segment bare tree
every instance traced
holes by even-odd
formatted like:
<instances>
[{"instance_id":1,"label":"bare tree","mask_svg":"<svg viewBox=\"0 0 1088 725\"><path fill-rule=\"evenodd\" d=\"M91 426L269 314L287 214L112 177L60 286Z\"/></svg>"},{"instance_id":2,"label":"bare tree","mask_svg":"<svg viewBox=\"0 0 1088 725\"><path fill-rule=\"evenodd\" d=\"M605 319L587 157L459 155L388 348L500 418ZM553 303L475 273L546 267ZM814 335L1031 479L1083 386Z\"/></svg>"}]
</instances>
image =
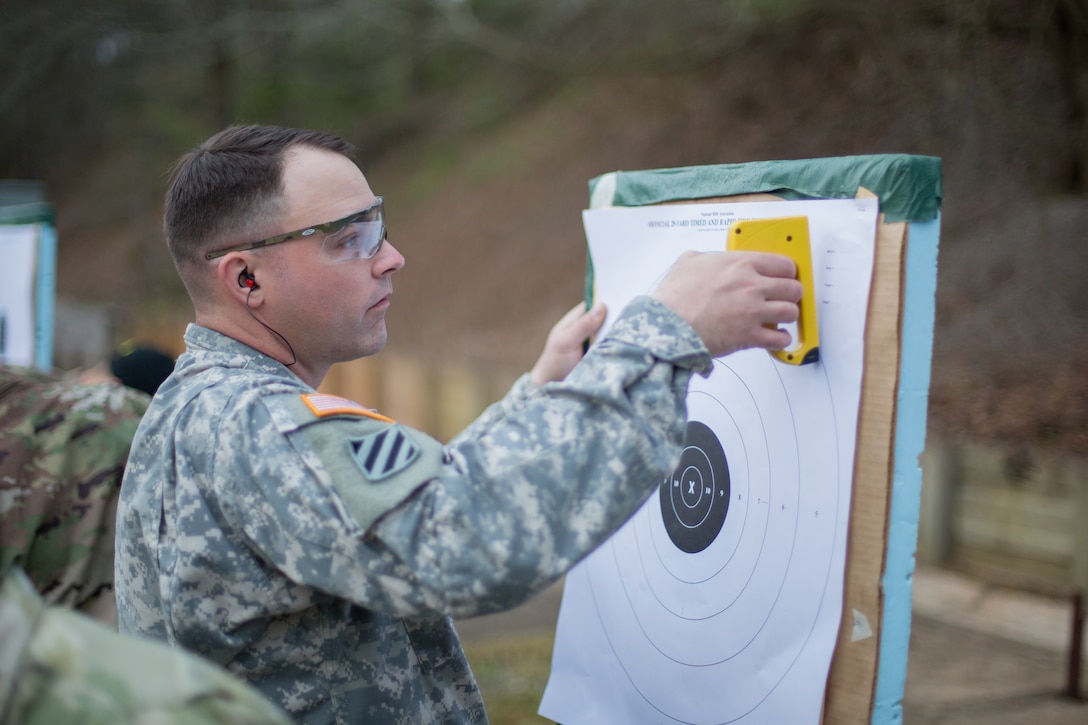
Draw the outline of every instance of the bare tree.
<instances>
[{"instance_id":1,"label":"bare tree","mask_svg":"<svg viewBox=\"0 0 1088 725\"><path fill-rule=\"evenodd\" d=\"M1049 20L1047 38L1053 57L1064 110L1063 133L1067 150L1061 183L1065 191L1080 193L1088 192L1088 0L1052 0L1043 4Z\"/></svg>"}]
</instances>

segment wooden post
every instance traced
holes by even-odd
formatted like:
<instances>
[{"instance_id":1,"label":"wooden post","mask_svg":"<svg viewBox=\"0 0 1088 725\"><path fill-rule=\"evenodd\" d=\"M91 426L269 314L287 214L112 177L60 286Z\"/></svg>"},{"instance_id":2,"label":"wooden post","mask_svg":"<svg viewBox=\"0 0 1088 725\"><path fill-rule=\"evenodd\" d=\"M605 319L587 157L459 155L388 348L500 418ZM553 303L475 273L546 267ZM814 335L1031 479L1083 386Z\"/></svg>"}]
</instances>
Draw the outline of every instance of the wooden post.
<instances>
[{"instance_id":1,"label":"wooden post","mask_svg":"<svg viewBox=\"0 0 1088 725\"><path fill-rule=\"evenodd\" d=\"M921 563L939 566L947 565L952 551L956 506L962 473L961 455L958 446L936 443L928 445L923 455L923 478L917 556Z\"/></svg>"},{"instance_id":2,"label":"wooden post","mask_svg":"<svg viewBox=\"0 0 1088 725\"><path fill-rule=\"evenodd\" d=\"M1077 590L1072 597L1072 603L1073 607L1067 675L1066 695L1076 700L1082 700L1080 689L1081 666L1083 651L1084 627L1085 619L1084 592Z\"/></svg>"},{"instance_id":3,"label":"wooden post","mask_svg":"<svg viewBox=\"0 0 1088 725\"><path fill-rule=\"evenodd\" d=\"M1083 523L1076 528L1072 561L1072 583L1074 591L1083 593L1088 591L1088 527L1082 524L1088 521L1088 480L1082 478L1078 481L1078 476L1083 476L1084 467L1084 459L1069 457L1062 464L1062 472L1071 479L1071 487L1074 492L1074 499L1073 503L1077 512L1076 520Z\"/></svg>"},{"instance_id":4,"label":"wooden post","mask_svg":"<svg viewBox=\"0 0 1088 725\"><path fill-rule=\"evenodd\" d=\"M437 412L436 435L441 440L446 441L459 433L474 419L481 413L488 403L486 376L476 369L461 365L447 364L437 371L438 388L436 392Z\"/></svg>"},{"instance_id":5,"label":"wooden post","mask_svg":"<svg viewBox=\"0 0 1088 725\"><path fill-rule=\"evenodd\" d=\"M1067 695L1078 700L1082 699L1080 691L1081 667L1083 653L1085 614L1085 592L1088 592L1088 526L1078 526L1073 555L1073 613L1071 630L1067 676ZM1076 508L1078 513L1077 520L1081 522L1088 521L1088 480L1077 480L1078 467L1082 471L1084 466L1077 466L1078 460L1068 460L1063 467L1067 475L1071 476L1076 486Z\"/></svg>"},{"instance_id":6,"label":"wooden post","mask_svg":"<svg viewBox=\"0 0 1088 725\"><path fill-rule=\"evenodd\" d=\"M404 424L434 435L434 413L432 385L433 375L426 365L407 355L390 353L386 351L382 365L383 395L383 412Z\"/></svg>"}]
</instances>

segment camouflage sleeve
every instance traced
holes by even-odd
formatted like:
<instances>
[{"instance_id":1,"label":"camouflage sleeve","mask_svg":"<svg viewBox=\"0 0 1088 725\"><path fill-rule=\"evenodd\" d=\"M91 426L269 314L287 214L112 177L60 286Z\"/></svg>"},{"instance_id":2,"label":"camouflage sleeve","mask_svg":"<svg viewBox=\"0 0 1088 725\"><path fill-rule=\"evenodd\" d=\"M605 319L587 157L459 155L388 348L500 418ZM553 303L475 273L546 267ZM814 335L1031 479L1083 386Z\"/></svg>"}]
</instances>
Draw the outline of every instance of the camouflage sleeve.
<instances>
[{"instance_id":1,"label":"camouflage sleeve","mask_svg":"<svg viewBox=\"0 0 1088 725\"><path fill-rule=\"evenodd\" d=\"M115 620L112 592L115 517L122 474L135 430L150 400L149 395L115 384L80 385L48 378L40 373L0 368L0 568L15 564L23 568L48 603L74 607L109 623Z\"/></svg>"},{"instance_id":2,"label":"camouflage sleeve","mask_svg":"<svg viewBox=\"0 0 1088 725\"><path fill-rule=\"evenodd\" d=\"M149 640L126 637L78 613L44 604L21 571L14 567L0 581L0 625L4 634L0 641L0 713L2 721L30 725L83 725L91 722L115 725L150 723L197 725L287 725L288 718L252 688L197 657Z\"/></svg>"},{"instance_id":3,"label":"camouflage sleeve","mask_svg":"<svg viewBox=\"0 0 1088 725\"><path fill-rule=\"evenodd\" d=\"M449 448L453 463L411 500L379 521L372 532L376 546L388 550L387 559L404 563L403 601L389 603L402 614L412 607L442 611L461 618L511 608L555 581L627 520L674 465L682 442L686 418L686 390L692 372L709 373L711 357L694 331L675 314L652 299L643 296L627 307L607 334L564 381L547 385L509 409L481 435Z\"/></svg>"}]
</instances>

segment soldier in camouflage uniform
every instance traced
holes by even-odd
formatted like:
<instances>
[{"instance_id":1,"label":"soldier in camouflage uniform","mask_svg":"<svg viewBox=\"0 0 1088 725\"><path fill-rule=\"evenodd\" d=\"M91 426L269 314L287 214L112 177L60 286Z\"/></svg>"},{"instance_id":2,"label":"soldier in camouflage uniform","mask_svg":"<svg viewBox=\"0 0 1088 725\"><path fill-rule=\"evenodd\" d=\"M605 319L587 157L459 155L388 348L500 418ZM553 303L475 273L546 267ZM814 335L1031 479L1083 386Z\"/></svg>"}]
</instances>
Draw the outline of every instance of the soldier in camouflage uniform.
<instances>
[{"instance_id":1,"label":"soldier in camouflage uniform","mask_svg":"<svg viewBox=\"0 0 1088 725\"><path fill-rule=\"evenodd\" d=\"M263 697L225 672L189 654L157 643L119 635L116 631L73 611L45 605L22 570L13 566L0 581L0 725L174 725L286 725L291 721Z\"/></svg>"},{"instance_id":2,"label":"soldier in camouflage uniform","mask_svg":"<svg viewBox=\"0 0 1088 725\"><path fill-rule=\"evenodd\" d=\"M33 370L0 365L0 572L15 564L24 569L47 603L76 609L112 625L116 620L113 595L115 518L122 473L136 427L150 400L150 396L115 383L87 385L65 382Z\"/></svg>"},{"instance_id":3,"label":"soldier in camouflage uniform","mask_svg":"<svg viewBox=\"0 0 1088 725\"><path fill-rule=\"evenodd\" d=\"M186 653L119 635L113 628L116 618L113 596L115 518L122 473L136 427L151 398L147 395L114 382L91 384L70 382L28 369L0 365L0 725L125 724L142 722L208 724L258 723L287 724L287 717L257 693L225 672Z\"/></svg>"},{"instance_id":4,"label":"soldier in camouflage uniform","mask_svg":"<svg viewBox=\"0 0 1088 725\"><path fill-rule=\"evenodd\" d=\"M217 134L178 163L167 197L165 230L176 263L198 315L185 334L187 348L142 421L123 485L118 524L117 584L120 628L197 651L253 683L301 723L484 723L487 715L450 618L490 613L516 606L551 584L625 522L675 463L684 434L686 389L692 372L709 372L712 357L748 346L785 347L790 335L764 326L795 320L801 291L791 260L769 254L685 254L654 292L620 312L610 330L577 365L581 340L599 327L604 312L576 313L557 324L537 365L508 395L447 446L353 402L314 392L333 363L379 352L385 342L392 277L405 260L386 240L382 208L343 141L325 134L265 127L236 127Z\"/></svg>"}]
</instances>

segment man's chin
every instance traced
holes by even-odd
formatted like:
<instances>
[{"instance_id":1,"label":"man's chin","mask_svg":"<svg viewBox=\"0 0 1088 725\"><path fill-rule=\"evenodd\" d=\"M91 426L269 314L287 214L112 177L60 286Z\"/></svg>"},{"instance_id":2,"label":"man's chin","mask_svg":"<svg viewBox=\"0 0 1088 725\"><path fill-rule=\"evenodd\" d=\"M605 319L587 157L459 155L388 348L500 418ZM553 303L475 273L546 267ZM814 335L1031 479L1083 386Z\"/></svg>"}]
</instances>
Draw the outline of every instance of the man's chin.
<instances>
[{"instance_id":1,"label":"man's chin","mask_svg":"<svg viewBox=\"0 0 1088 725\"><path fill-rule=\"evenodd\" d=\"M382 351L386 345L387 341L387 334L383 323L380 330L373 330L361 343L348 353L350 356L346 361L372 356Z\"/></svg>"}]
</instances>

